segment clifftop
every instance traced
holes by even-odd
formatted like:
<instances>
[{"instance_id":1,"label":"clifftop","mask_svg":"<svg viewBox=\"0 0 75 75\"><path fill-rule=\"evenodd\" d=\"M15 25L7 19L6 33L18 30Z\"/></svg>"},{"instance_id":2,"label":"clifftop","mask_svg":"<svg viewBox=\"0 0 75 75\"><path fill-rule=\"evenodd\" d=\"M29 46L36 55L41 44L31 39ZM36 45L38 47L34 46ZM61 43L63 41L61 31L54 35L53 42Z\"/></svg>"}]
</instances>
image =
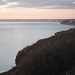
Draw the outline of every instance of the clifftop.
<instances>
[{"instance_id":1,"label":"clifftop","mask_svg":"<svg viewBox=\"0 0 75 75\"><path fill-rule=\"evenodd\" d=\"M1 75L66 75L70 74L71 75L75 75L75 28L65 31L62 31L57 33L56 32L54 36L44 39L42 39L38 41L34 44L30 46L28 46L22 50L18 52L18 53L15 60L16 66L17 67L15 67L9 71L2 74L0 74Z\"/></svg>"},{"instance_id":2,"label":"clifftop","mask_svg":"<svg viewBox=\"0 0 75 75\"><path fill-rule=\"evenodd\" d=\"M75 19L66 19L68 20L64 20L60 23L63 24L74 25L75 25Z\"/></svg>"}]
</instances>

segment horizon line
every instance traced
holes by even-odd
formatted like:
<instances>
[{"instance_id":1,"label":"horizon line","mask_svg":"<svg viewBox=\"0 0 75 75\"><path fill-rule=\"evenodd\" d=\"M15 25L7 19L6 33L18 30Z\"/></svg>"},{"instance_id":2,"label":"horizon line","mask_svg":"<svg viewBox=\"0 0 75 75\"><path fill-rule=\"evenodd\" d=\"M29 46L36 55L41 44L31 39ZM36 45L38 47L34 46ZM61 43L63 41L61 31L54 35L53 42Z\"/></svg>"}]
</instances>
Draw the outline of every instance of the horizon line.
<instances>
[{"instance_id":1,"label":"horizon line","mask_svg":"<svg viewBox=\"0 0 75 75\"><path fill-rule=\"evenodd\" d=\"M0 19L1 20L58 20L56 19ZM66 19L75 19L73 18L63 18ZM62 20L61 17L60 20Z\"/></svg>"}]
</instances>

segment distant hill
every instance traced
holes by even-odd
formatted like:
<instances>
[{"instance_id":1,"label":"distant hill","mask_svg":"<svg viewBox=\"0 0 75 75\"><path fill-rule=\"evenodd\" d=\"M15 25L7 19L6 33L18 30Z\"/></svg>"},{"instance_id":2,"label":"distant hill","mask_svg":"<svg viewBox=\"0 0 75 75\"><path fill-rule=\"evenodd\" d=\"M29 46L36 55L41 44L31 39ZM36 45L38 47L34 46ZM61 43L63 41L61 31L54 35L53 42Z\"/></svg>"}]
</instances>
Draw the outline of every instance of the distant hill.
<instances>
[{"instance_id":1,"label":"distant hill","mask_svg":"<svg viewBox=\"0 0 75 75\"><path fill-rule=\"evenodd\" d=\"M26 47L22 50L18 52L18 53L15 60L16 66L9 71L1 74L0 75L75 75L75 28L65 31L63 31L55 33L55 35L45 39L42 39L38 41L34 44Z\"/></svg>"},{"instance_id":2,"label":"distant hill","mask_svg":"<svg viewBox=\"0 0 75 75\"><path fill-rule=\"evenodd\" d=\"M64 20L60 23L63 24L74 25L75 25L75 19L66 19L68 20Z\"/></svg>"}]
</instances>

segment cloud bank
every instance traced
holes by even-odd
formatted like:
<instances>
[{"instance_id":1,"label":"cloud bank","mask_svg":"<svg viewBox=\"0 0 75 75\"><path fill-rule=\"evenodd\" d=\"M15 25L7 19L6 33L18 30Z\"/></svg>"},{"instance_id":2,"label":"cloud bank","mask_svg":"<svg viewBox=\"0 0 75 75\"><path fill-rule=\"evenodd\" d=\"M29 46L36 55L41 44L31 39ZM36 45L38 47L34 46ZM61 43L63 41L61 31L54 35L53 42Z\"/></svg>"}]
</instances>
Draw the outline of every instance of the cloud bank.
<instances>
[{"instance_id":1,"label":"cloud bank","mask_svg":"<svg viewBox=\"0 0 75 75\"><path fill-rule=\"evenodd\" d=\"M8 6L9 8L16 7L21 7L34 8L39 8L52 9L50 8L59 9L75 9L75 0L0 0L0 5L8 5ZM7 4L11 4L9 5ZM14 4L13 5L13 3L14 3Z\"/></svg>"}]
</instances>

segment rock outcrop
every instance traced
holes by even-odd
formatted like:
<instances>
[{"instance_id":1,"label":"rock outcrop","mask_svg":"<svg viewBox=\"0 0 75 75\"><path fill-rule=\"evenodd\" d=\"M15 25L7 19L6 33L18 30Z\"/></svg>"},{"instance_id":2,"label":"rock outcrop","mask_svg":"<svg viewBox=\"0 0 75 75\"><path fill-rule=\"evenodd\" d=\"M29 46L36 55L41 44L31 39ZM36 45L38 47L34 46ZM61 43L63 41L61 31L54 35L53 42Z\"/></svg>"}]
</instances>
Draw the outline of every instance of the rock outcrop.
<instances>
[{"instance_id":1,"label":"rock outcrop","mask_svg":"<svg viewBox=\"0 0 75 75\"><path fill-rule=\"evenodd\" d=\"M75 25L75 19L66 19L68 20L64 20L60 23L63 24L74 25Z\"/></svg>"}]
</instances>

